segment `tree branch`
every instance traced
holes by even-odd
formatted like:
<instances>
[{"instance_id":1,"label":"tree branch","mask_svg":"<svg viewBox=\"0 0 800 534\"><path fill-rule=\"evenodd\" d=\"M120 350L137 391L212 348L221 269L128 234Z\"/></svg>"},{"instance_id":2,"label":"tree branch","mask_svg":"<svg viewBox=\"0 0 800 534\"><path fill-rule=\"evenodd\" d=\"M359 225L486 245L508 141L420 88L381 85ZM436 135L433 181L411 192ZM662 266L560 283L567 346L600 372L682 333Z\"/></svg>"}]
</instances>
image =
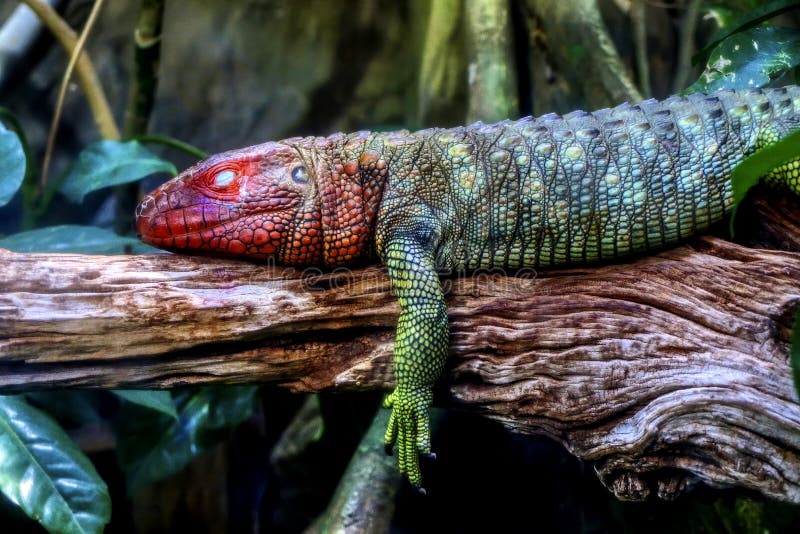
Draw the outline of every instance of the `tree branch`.
<instances>
[{"instance_id":1,"label":"tree branch","mask_svg":"<svg viewBox=\"0 0 800 534\"><path fill-rule=\"evenodd\" d=\"M800 299L800 252L752 249L708 236L672 250L627 264L568 270L530 276L481 275L443 280L448 293L452 354L438 401L495 418L517 432L545 434L561 442L575 455L593 463L602 480L621 498L672 497L701 480L714 487L735 487L800 504L800 411L788 361L789 328ZM1 252L0 260L0 390L5 393L56 387L166 387L204 383L274 382L296 391L376 389L391 386L391 342L398 310L381 267L302 276L281 267L165 254L115 257ZM796 211L778 223L753 227L762 238L783 228L800 236Z\"/></svg>"}]
</instances>

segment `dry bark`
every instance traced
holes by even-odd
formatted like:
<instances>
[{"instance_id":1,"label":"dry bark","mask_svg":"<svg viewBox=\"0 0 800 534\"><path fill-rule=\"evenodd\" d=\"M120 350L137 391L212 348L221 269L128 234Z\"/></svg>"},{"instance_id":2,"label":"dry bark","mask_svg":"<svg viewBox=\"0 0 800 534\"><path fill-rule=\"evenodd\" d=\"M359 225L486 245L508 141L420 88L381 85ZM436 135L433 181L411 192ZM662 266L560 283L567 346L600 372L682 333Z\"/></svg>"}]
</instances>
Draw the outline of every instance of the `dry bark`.
<instances>
[{"instance_id":1,"label":"dry bark","mask_svg":"<svg viewBox=\"0 0 800 534\"><path fill-rule=\"evenodd\" d=\"M699 480L715 487L736 487L790 502L800 503L800 411L788 361L791 322L800 301L800 224L796 210L781 214L761 203L762 223L751 227L751 239L776 243L789 251L752 249L710 236L633 263L517 276L484 275L445 279L452 334L452 355L438 402L487 415L520 432L546 434L563 443L573 454L594 464L601 479L621 498L640 499L654 493L670 499ZM0 392L62 387L153 388L205 383L274 382L296 391L375 389L390 387L392 336L398 308L383 270L377 267L329 273L293 272L282 267L173 255L117 256L18 254L2 251L0 259Z\"/></svg>"}]
</instances>

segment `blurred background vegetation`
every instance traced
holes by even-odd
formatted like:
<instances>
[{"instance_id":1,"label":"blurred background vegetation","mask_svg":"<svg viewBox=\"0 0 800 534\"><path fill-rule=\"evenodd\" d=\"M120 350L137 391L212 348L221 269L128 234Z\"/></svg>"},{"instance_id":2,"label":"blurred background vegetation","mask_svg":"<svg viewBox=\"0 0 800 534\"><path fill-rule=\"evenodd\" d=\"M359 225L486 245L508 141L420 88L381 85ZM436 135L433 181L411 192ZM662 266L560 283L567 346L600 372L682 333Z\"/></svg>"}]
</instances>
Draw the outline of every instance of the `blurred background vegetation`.
<instances>
[{"instance_id":1,"label":"blurred background vegetation","mask_svg":"<svg viewBox=\"0 0 800 534\"><path fill-rule=\"evenodd\" d=\"M145 252L132 233L132 211L141 193L197 159L200 152L211 153L285 137L367 129L414 129L601 107L679 92L695 82L694 90L792 83L800 57L797 2L744 0L342 0L170 0L106 1L85 44L112 115L103 122L77 75L68 84L45 184L41 169L69 55L54 35L14 1L0 3L0 103L9 149L27 164L23 178L0 153L0 193L9 188L9 203L0 209L0 247L24 251ZM42 527L78 532L102 530L109 532L156 532L191 529L197 532L263 532L342 528L347 506L359 505L373 516L373 529L462 531L525 530L580 532L796 532L800 522L799 508L701 487L676 502L620 503L601 485L589 464L578 462L555 442L516 435L475 415L442 413L434 442L439 458L424 471L429 494L424 499L399 481L368 432L344 482L341 478L362 436L370 427L381 395L324 394L305 398L266 386L155 392L53 392L0 398L0 451L20 459L14 476L0 477L0 518L6 531L41 531ZM61 461L53 451L37 457L35 444L50 443L57 452L76 444L67 471L85 479L99 496L88 504L73 490L58 489L66 477L47 468ZM80 32L97 3L83 0L49 1L66 24ZM37 463L45 465L32 484L42 490L24 504L19 488L27 468ZM715 39L737 30L735 37L761 45L747 54ZM373 502L366 505L355 488L370 477ZM100 175L95 168L126 161L124 170ZM96 144L139 137L144 145ZM86 453L100 476L79 462ZM15 172L22 183L7 185ZM65 497L54 504L46 495Z\"/></svg>"}]
</instances>

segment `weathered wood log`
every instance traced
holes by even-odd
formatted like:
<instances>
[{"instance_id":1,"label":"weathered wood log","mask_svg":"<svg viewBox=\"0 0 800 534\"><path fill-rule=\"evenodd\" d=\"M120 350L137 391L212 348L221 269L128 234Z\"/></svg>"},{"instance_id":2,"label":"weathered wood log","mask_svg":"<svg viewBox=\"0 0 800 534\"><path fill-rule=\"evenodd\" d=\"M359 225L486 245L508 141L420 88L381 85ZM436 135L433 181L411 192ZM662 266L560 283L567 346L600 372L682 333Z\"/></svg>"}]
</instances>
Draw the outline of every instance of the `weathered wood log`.
<instances>
[{"instance_id":1,"label":"weathered wood log","mask_svg":"<svg viewBox=\"0 0 800 534\"><path fill-rule=\"evenodd\" d=\"M452 333L452 356L438 401L489 416L520 432L545 434L563 443L575 455L593 463L604 483L621 498L673 497L700 480L714 487L736 487L800 504L800 412L788 362L791 321L800 301L800 252L751 249L708 236L688 245L630 263L539 274L527 270L510 277L491 274L445 279ZM398 308L383 270L377 267L323 273L205 258L158 255L109 257L2 252L0 259L0 392L62 387L152 388L205 383L274 382L297 391L381 389L391 386L391 344ZM796 218L758 228L759 236L798 230Z\"/></svg>"}]
</instances>

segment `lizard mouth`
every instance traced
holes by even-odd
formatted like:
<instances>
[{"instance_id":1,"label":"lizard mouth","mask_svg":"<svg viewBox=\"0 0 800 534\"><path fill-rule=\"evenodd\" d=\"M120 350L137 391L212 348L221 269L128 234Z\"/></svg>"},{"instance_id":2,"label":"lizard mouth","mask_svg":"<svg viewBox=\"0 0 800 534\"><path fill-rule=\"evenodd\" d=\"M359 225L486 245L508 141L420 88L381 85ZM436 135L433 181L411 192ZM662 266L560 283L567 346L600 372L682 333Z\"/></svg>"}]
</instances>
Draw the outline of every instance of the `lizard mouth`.
<instances>
[{"instance_id":1,"label":"lizard mouth","mask_svg":"<svg viewBox=\"0 0 800 534\"><path fill-rule=\"evenodd\" d=\"M288 222L292 217L293 211L289 209L270 210L259 215L244 216L242 206L238 204L214 201L197 192L168 182L152 193L143 197L136 210L136 228L141 241L156 247L178 252L192 251L197 254L219 256L247 256L254 259L264 259L279 253Z\"/></svg>"},{"instance_id":2,"label":"lizard mouth","mask_svg":"<svg viewBox=\"0 0 800 534\"><path fill-rule=\"evenodd\" d=\"M214 238L222 238L231 231L231 227L240 216L241 209L239 204L215 201L187 186L187 181L192 176L180 176L162 185L151 193L143 197L135 212L136 229L141 240L150 245L168 249L209 248Z\"/></svg>"}]
</instances>

